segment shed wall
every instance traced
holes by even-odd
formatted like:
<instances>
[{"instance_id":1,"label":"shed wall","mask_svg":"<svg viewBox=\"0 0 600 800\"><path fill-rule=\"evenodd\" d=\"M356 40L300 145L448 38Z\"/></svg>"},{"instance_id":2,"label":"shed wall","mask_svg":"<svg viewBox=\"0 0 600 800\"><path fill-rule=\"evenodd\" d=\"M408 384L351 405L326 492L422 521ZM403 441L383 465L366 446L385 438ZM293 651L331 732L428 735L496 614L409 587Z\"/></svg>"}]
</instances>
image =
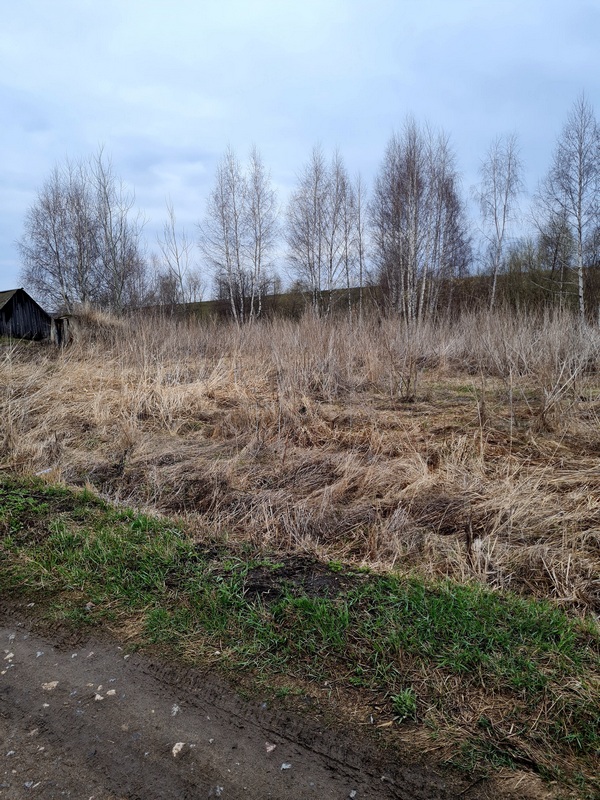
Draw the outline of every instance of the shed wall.
<instances>
[{"instance_id":1,"label":"shed wall","mask_svg":"<svg viewBox=\"0 0 600 800\"><path fill-rule=\"evenodd\" d=\"M39 306L24 292L18 291L0 310L0 335L18 338L41 339L48 338L50 334L51 317Z\"/></svg>"}]
</instances>

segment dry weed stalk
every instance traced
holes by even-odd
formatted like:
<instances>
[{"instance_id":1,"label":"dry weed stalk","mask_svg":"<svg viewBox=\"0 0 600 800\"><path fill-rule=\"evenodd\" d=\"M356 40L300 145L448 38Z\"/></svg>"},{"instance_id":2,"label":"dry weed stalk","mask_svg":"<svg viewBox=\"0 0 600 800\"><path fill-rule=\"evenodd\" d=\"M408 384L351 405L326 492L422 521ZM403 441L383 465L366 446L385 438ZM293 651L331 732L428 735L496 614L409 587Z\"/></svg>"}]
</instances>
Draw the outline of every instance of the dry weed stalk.
<instances>
[{"instance_id":1,"label":"dry weed stalk","mask_svg":"<svg viewBox=\"0 0 600 800\"><path fill-rule=\"evenodd\" d=\"M267 321L242 328L226 324L137 318L83 328L75 345L65 349L6 347L0 357L1 467L24 472L45 472L73 483L87 483L121 501L187 516L200 530L247 539L260 546L314 550L329 558L352 558L371 565L486 582L556 599L581 610L600 610L598 530L600 526L599 428L600 389L596 379L600 347L600 333L565 315L530 316L490 313L409 328L396 319L334 320Z\"/></svg>"}]
</instances>

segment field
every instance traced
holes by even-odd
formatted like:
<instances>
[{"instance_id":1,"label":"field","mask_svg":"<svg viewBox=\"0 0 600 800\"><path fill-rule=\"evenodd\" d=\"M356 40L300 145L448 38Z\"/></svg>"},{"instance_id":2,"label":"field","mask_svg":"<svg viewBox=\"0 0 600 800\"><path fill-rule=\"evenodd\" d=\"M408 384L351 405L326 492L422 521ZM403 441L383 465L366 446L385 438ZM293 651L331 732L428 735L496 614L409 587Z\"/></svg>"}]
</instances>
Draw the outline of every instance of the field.
<instances>
[{"instance_id":1,"label":"field","mask_svg":"<svg viewBox=\"0 0 600 800\"><path fill-rule=\"evenodd\" d=\"M240 639L222 647L231 667L287 677L298 685L337 679L349 715L360 715L377 706L400 730L407 719L438 755L468 768L518 765L555 778L591 798L598 750L598 614L600 610L600 331L567 315L518 315L498 312L410 327L393 318L276 321L240 328L226 324L174 322L168 319L93 319L65 351L6 342L0 356L0 461L7 494L24 493L18 476L37 475L48 483L83 487L111 502L181 526L189 544L205 553L202 570L229 588L216 617L235 612ZM159 641L176 632L183 657L202 657L198 638L184 632L200 624L195 606L170 626L168 612L143 616L141 600L129 622ZM48 570L25 577L20 560L12 579L61 593ZM183 596L192 578L185 569L170 590ZM39 542L31 542L39 565L51 556ZM5 552L16 553L22 545L11 538ZM225 636L206 622L211 636Z\"/></svg>"}]
</instances>

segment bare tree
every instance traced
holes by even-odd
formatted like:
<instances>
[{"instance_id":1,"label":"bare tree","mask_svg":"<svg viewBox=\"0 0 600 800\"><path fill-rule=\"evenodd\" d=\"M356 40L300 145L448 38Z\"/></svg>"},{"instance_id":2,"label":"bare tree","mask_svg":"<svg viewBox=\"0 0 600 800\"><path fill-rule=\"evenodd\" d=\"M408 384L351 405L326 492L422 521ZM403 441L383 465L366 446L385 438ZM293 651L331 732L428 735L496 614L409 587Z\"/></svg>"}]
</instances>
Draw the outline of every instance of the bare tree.
<instances>
[{"instance_id":1,"label":"bare tree","mask_svg":"<svg viewBox=\"0 0 600 800\"><path fill-rule=\"evenodd\" d=\"M36 200L28 210L26 215L23 234L18 244L22 261L22 280L34 291L58 307L71 311L74 305L94 302L97 297L99 278L97 223L94 200L87 174L85 164L66 161L63 165L56 165L38 193Z\"/></svg>"},{"instance_id":2,"label":"bare tree","mask_svg":"<svg viewBox=\"0 0 600 800\"><path fill-rule=\"evenodd\" d=\"M546 222L546 227L567 228L574 240L579 312L583 318L585 311L584 288L584 271L587 250L593 248L600 209L600 129L593 110L583 94L575 101L558 141L550 170L539 188L536 198L538 213Z\"/></svg>"},{"instance_id":3,"label":"bare tree","mask_svg":"<svg viewBox=\"0 0 600 800\"><path fill-rule=\"evenodd\" d=\"M198 265L194 263L193 256L194 244L188 237L184 228L178 230L175 212L172 202L167 200L167 219L164 224L162 236L158 236L158 243L162 258L162 263L159 268L164 295L170 294L172 304L196 302L202 297L203 284ZM167 292L167 286L173 286L171 290Z\"/></svg>"},{"instance_id":4,"label":"bare tree","mask_svg":"<svg viewBox=\"0 0 600 800\"><path fill-rule=\"evenodd\" d=\"M23 234L19 242L23 281L39 294L58 307L72 310L75 305L88 303L120 310L125 306L139 302L146 292L146 266L141 247L141 224L139 216L132 220L133 198L114 175L110 161L101 148L89 161L67 162L55 166L26 215Z\"/></svg>"},{"instance_id":5,"label":"bare tree","mask_svg":"<svg viewBox=\"0 0 600 800\"><path fill-rule=\"evenodd\" d=\"M458 191L458 178L447 137L443 133L435 134L428 128L422 129L409 117L401 134L391 138L376 180L369 212L373 242L373 251L379 274L379 280L392 308L409 320L417 322L435 309L440 281L463 272L470 258L470 246L462 203Z\"/></svg>"},{"instance_id":6,"label":"bare tree","mask_svg":"<svg viewBox=\"0 0 600 800\"><path fill-rule=\"evenodd\" d=\"M349 239L346 235L344 214L351 214L349 199L349 184L348 175L340 153L336 150L333 156L327 175L323 222L323 232L325 248L325 289L327 293L327 311L331 311L332 295L333 291L344 278L345 256L345 247Z\"/></svg>"},{"instance_id":7,"label":"bare tree","mask_svg":"<svg viewBox=\"0 0 600 800\"><path fill-rule=\"evenodd\" d=\"M366 233L365 229L367 201L365 187L360 173L356 179L354 187L355 207L355 232L356 262L356 275L358 283L359 294L358 301L358 311L359 319L362 320L363 316L364 294L367 273L366 244Z\"/></svg>"},{"instance_id":8,"label":"bare tree","mask_svg":"<svg viewBox=\"0 0 600 800\"><path fill-rule=\"evenodd\" d=\"M246 181L246 220L248 259L250 266L251 277L249 314L251 318L260 316L262 309L262 298L271 276L272 258L278 235L278 214L277 195L272 186L270 176L265 168L261 157L256 147L253 147L250 156Z\"/></svg>"},{"instance_id":9,"label":"bare tree","mask_svg":"<svg viewBox=\"0 0 600 800\"><path fill-rule=\"evenodd\" d=\"M232 149L228 148L217 168L215 185L209 196L205 218L200 224L200 247L214 273L216 285L226 289L233 318L240 324L260 314L263 289L267 279L266 272L276 240L276 196L257 150L252 150L248 169L244 171Z\"/></svg>"},{"instance_id":10,"label":"bare tree","mask_svg":"<svg viewBox=\"0 0 600 800\"><path fill-rule=\"evenodd\" d=\"M85 162L72 163L67 161L64 173L67 187L68 232L71 243L71 283L76 289L76 295L79 302L85 305L93 302L97 297L101 279L99 259L98 226L93 193L89 182Z\"/></svg>"},{"instance_id":11,"label":"bare tree","mask_svg":"<svg viewBox=\"0 0 600 800\"><path fill-rule=\"evenodd\" d=\"M564 308L566 302L574 299L579 303L577 273L574 269L576 258L576 248L573 234L563 211L549 207L545 199L539 196L535 198L532 213L533 221L538 230L537 251L539 265L542 271L539 276L540 286L557 299L560 308Z\"/></svg>"},{"instance_id":12,"label":"bare tree","mask_svg":"<svg viewBox=\"0 0 600 800\"><path fill-rule=\"evenodd\" d=\"M352 297L353 289L358 288L358 317L362 320L363 308L363 296L366 272L365 198L365 187L359 174L353 183L338 153L335 153L331 166L332 204L338 202L340 222L337 233L332 227L332 240L339 239L337 247L343 280L346 289L348 316L351 320L354 303Z\"/></svg>"},{"instance_id":13,"label":"bare tree","mask_svg":"<svg viewBox=\"0 0 600 800\"><path fill-rule=\"evenodd\" d=\"M104 150L101 146L90 161L90 178L95 198L95 209L97 221L97 240L103 279L100 295L102 304L111 310L119 312L127 306L142 302L146 287L146 266L142 252L141 235L144 223L141 214L134 214L135 196L114 173L111 159L105 155Z\"/></svg>"},{"instance_id":14,"label":"bare tree","mask_svg":"<svg viewBox=\"0 0 600 800\"><path fill-rule=\"evenodd\" d=\"M431 316L437 309L441 286L466 273L471 259L471 245L464 205L458 190L458 177L455 165L455 158L446 135L442 132L435 134L427 128L425 132L426 148L426 182L428 186L425 208L429 223L426 227L424 242L425 259L420 270L419 283L420 290L419 303L419 317Z\"/></svg>"},{"instance_id":15,"label":"bare tree","mask_svg":"<svg viewBox=\"0 0 600 800\"><path fill-rule=\"evenodd\" d=\"M311 295L313 311L319 312L321 306L326 264L325 221L327 198L329 187L327 170L321 147L315 147L307 164L300 175L298 187L291 195L287 210L286 238L288 247L288 257L292 272L300 284L306 286Z\"/></svg>"},{"instance_id":16,"label":"bare tree","mask_svg":"<svg viewBox=\"0 0 600 800\"><path fill-rule=\"evenodd\" d=\"M522 165L519 158L517 138L515 134L497 137L492 143L485 158L480 167L481 182L475 190L475 196L479 204L482 222L482 230L485 242L485 255L492 277L489 304L490 308L494 308L496 296L498 276L506 249L508 233L516 212L518 197L522 190Z\"/></svg>"},{"instance_id":17,"label":"bare tree","mask_svg":"<svg viewBox=\"0 0 600 800\"><path fill-rule=\"evenodd\" d=\"M288 203L286 235L291 270L298 283L310 291L313 309L319 313L331 311L334 290L345 286L350 305L350 290L354 281L358 257L359 242L364 243L357 230L358 221L356 193L340 153L336 151L328 165L320 148L315 146L309 160L299 178L299 184Z\"/></svg>"},{"instance_id":18,"label":"bare tree","mask_svg":"<svg viewBox=\"0 0 600 800\"><path fill-rule=\"evenodd\" d=\"M62 305L68 309L72 308L73 294L70 279L67 200L63 178L59 168L55 167L51 174L37 194L36 202L28 209L25 219L24 232L18 244L22 262L21 277L24 283L40 296L44 296L57 306Z\"/></svg>"},{"instance_id":19,"label":"bare tree","mask_svg":"<svg viewBox=\"0 0 600 800\"><path fill-rule=\"evenodd\" d=\"M357 201L354 186L351 182L345 168L341 162L338 168L334 160L334 169L339 170L340 176L338 180L341 190L341 232L342 268L347 297L348 320L352 319L352 297L351 292L356 277L358 258Z\"/></svg>"}]
</instances>

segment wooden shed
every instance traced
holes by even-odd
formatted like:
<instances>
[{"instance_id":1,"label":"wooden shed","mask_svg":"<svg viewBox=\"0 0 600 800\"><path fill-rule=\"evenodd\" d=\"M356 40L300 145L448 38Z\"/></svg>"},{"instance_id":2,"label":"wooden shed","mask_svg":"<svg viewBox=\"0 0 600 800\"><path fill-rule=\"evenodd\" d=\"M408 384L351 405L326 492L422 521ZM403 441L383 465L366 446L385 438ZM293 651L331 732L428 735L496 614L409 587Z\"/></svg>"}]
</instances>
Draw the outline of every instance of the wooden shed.
<instances>
[{"instance_id":1,"label":"wooden shed","mask_svg":"<svg viewBox=\"0 0 600 800\"><path fill-rule=\"evenodd\" d=\"M40 340L49 338L51 327L51 316L22 288L0 292L0 336Z\"/></svg>"}]
</instances>

